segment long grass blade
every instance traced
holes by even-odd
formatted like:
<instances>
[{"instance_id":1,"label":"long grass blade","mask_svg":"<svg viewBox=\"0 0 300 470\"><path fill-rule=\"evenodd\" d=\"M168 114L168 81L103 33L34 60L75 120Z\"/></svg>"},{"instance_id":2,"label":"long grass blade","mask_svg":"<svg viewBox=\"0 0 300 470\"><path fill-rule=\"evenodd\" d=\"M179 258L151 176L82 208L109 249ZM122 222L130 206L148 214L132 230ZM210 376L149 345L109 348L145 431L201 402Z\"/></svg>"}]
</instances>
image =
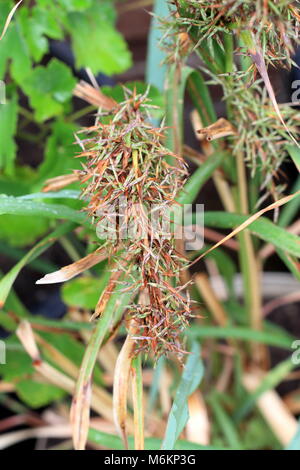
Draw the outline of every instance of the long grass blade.
<instances>
[{"instance_id":1,"label":"long grass blade","mask_svg":"<svg viewBox=\"0 0 300 470\"><path fill-rule=\"evenodd\" d=\"M2 33L1 32L0 40L2 40L4 36L5 35L10 23L12 19L14 14L19 6L22 2L24 0L20 0L12 9L9 14L6 20Z\"/></svg>"},{"instance_id":2,"label":"long grass blade","mask_svg":"<svg viewBox=\"0 0 300 470\"><path fill-rule=\"evenodd\" d=\"M196 341L192 346L190 355L188 357L182 376L181 381L177 390L173 404L169 415L164 439L161 448L164 450L170 450L174 449L175 444L179 436L183 430L188 420L189 415L188 408L187 399L198 387L202 379L204 372L204 367L200 356L199 345Z\"/></svg>"}]
</instances>

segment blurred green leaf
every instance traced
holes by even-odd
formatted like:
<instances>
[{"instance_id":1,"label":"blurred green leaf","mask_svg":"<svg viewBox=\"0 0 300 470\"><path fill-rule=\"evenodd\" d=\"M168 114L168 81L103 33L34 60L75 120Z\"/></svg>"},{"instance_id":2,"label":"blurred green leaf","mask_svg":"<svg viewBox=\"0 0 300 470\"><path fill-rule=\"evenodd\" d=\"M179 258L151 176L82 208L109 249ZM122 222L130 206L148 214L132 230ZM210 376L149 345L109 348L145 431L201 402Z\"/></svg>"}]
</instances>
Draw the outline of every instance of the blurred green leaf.
<instances>
[{"instance_id":1,"label":"blurred green leaf","mask_svg":"<svg viewBox=\"0 0 300 470\"><path fill-rule=\"evenodd\" d=\"M13 215L2 215L0 218L0 240L5 241L13 247L22 247L30 244L36 241L37 238L45 234L49 227L49 220L41 216L38 218L31 216L16 217ZM22 167L16 166L15 171L15 175L12 177L0 177L0 194L4 193L7 195L17 196L31 192L33 182L36 177L36 172L31 168L24 166Z\"/></svg>"},{"instance_id":2,"label":"blurred green leaf","mask_svg":"<svg viewBox=\"0 0 300 470\"><path fill-rule=\"evenodd\" d=\"M94 0L58 0L58 3L68 11L83 11L90 7L92 5L93 1Z\"/></svg>"},{"instance_id":3,"label":"blurred green leaf","mask_svg":"<svg viewBox=\"0 0 300 470\"><path fill-rule=\"evenodd\" d=\"M244 398L242 404L238 406L238 407L234 414L234 420L237 422L244 418L252 410L256 403L259 397L266 391L277 387L282 381L297 365L293 362L291 356L287 360L283 361L278 364L265 375L257 389L252 392L251 395L249 394Z\"/></svg>"},{"instance_id":4,"label":"blurred green leaf","mask_svg":"<svg viewBox=\"0 0 300 470\"><path fill-rule=\"evenodd\" d=\"M37 238L45 234L49 227L49 223L48 220L42 217L37 218L35 217L17 217L10 215L5 215L0 217L0 239L5 240L11 244L12 246L21 247L28 245L36 241Z\"/></svg>"},{"instance_id":5,"label":"blurred green leaf","mask_svg":"<svg viewBox=\"0 0 300 470\"><path fill-rule=\"evenodd\" d=\"M75 86L76 81L71 72L69 67L56 59L51 59L47 66L38 66L34 68L29 76L24 80L23 87L24 90L29 97L30 103L35 112L36 121L44 121L54 116L61 114L64 110L63 104L72 97L72 92Z\"/></svg>"},{"instance_id":6,"label":"blurred green leaf","mask_svg":"<svg viewBox=\"0 0 300 470\"><path fill-rule=\"evenodd\" d=\"M10 71L13 79L22 87L25 77L31 73L32 67L29 48L23 32L22 27L18 18L19 10L10 25L4 37L0 42L0 79L4 79L6 72L6 68L8 60L10 61ZM2 0L0 6L0 30L2 31L5 21L14 3L9 0Z\"/></svg>"},{"instance_id":7,"label":"blurred green leaf","mask_svg":"<svg viewBox=\"0 0 300 470\"><path fill-rule=\"evenodd\" d=\"M108 281L111 274L108 270L98 279L88 276L78 278L70 281L62 286L62 297L65 303L69 306L75 306L86 309L94 309L99 299L101 293Z\"/></svg>"},{"instance_id":8,"label":"blurred green leaf","mask_svg":"<svg viewBox=\"0 0 300 470\"><path fill-rule=\"evenodd\" d=\"M64 219L72 221L76 223L92 227L91 224L86 215L80 212L62 204L48 204L40 201L38 202L34 200L28 200L2 194L0 197L0 215L8 214L12 214L20 216L30 215L44 217L51 219Z\"/></svg>"},{"instance_id":9,"label":"blurred green leaf","mask_svg":"<svg viewBox=\"0 0 300 470\"><path fill-rule=\"evenodd\" d=\"M300 170L300 148L295 145L288 144L287 146L286 144L286 148L289 154L298 170L299 172Z\"/></svg>"},{"instance_id":10,"label":"blurred green leaf","mask_svg":"<svg viewBox=\"0 0 300 470\"><path fill-rule=\"evenodd\" d=\"M24 350L18 339L15 335L11 335L9 338L5 339L6 351L6 364L0 364L0 374L3 380L7 382L12 381L16 379L20 379L34 372L34 369L32 365L32 360L28 354Z\"/></svg>"},{"instance_id":11,"label":"blurred green leaf","mask_svg":"<svg viewBox=\"0 0 300 470\"><path fill-rule=\"evenodd\" d=\"M203 163L196 170L190 177L179 194L176 199L180 204L190 204L194 201L198 194L201 189L206 182L212 175L216 168L218 168L227 154L224 152L216 151Z\"/></svg>"},{"instance_id":12,"label":"blurred green leaf","mask_svg":"<svg viewBox=\"0 0 300 470\"><path fill-rule=\"evenodd\" d=\"M249 419L245 423L245 430L243 434L243 444L245 449L266 450L266 449L273 450L281 450L281 446L268 425L259 414L257 415L253 414L255 415Z\"/></svg>"},{"instance_id":13,"label":"blurred green leaf","mask_svg":"<svg viewBox=\"0 0 300 470\"><path fill-rule=\"evenodd\" d=\"M286 231L273 223L268 219L264 217L261 217L249 225L249 230L264 240L271 243L275 246L288 252L295 256L300 257L300 238L297 236ZM204 212L205 226L217 228L229 229L233 229L237 227L248 219L248 216L230 213L220 212L219 211L213 212Z\"/></svg>"},{"instance_id":14,"label":"blurred green leaf","mask_svg":"<svg viewBox=\"0 0 300 470\"><path fill-rule=\"evenodd\" d=\"M176 392L175 398L168 418L164 439L161 448L164 450L170 450L174 449L175 444L178 438L185 426L189 417L187 399L196 389L199 385L202 379L204 372L204 368L200 354L200 348L198 343L194 341L184 369L180 383Z\"/></svg>"},{"instance_id":15,"label":"blurred green leaf","mask_svg":"<svg viewBox=\"0 0 300 470\"><path fill-rule=\"evenodd\" d=\"M215 111L213 102L211 98L208 86L205 82L202 75L200 71L193 71L188 78L187 83L187 88L190 96L201 118L202 123L204 127L209 125L217 121L217 116Z\"/></svg>"},{"instance_id":16,"label":"blurred green leaf","mask_svg":"<svg viewBox=\"0 0 300 470\"><path fill-rule=\"evenodd\" d=\"M37 180L39 184L35 183L35 188L39 187L47 179L66 174L71 173L73 169L81 169L80 159L74 159L75 155L78 153L78 149L74 144L74 132L79 128L72 123L68 123L58 119L51 126L51 135L48 137L46 142L43 161L38 168L38 173Z\"/></svg>"},{"instance_id":17,"label":"blurred green leaf","mask_svg":"<svg viewBox=\"0 0 300 470\"><path fill-rule=\"evenodd\" d=\"M7 297L14 282L19 273L24 266L37 257L42 253L50 246L60 237L74 229L74 225L71 223L65 223L60 226L32 248L4 277L0 281L0 305L2 306L5 304Z\"/></svg>"},{"instance_id":18,"label":"blurred green leaf","mask_svg":"<svg viewBox=\"0 0 300 470\"><path fill-rule=\"evenodd\" d=\"M114 16L112 6L106 1L102 4L94 3L91 8L81 13L75 12L68 13L68 30L71 36L72 43L76 61L77 68L88 67L96 74L100 72L110 75L123 72L131 66L131 56L126 43L120 33L116 31L114 24Z\"/></svg>"},{"instance_id":19,"label":"blurred green leaf","mask_svg":"<svg viewBox=\"0 0 300 470\"><path fill-rule=\"evenodd\" d=\"M285 227L289 225L293 220L299 210L300 204L300 198L293 198L291 201L286 204L285 204L280 213L279 220L278 218L278 223L281 227ZM299 175L291 191L291 194L293 194L300 190L300 177Z\"/></svg>"},{"instance_id":20,"label":"blurred green leaf","mask_svg":"<svg viewBox=\"0 0 300 470\"><path fill-rule=\"evenodd\" d=\"M16 157L16 144L14 139L17 127L18 113L18 102L17 95L15 94L4 104L0 104L0 133L1 137L0 142L0 169L7 175L14 175L14 161Z\"/></svg>"},{"instance_id":21,"label":"blurred green leaf","mask_svg":"<svg viewBox=\"0 0 300 470\"><path fill-rule=\"evenodd\" d=\"M281 347L285 349L290 349L294 338L287 334L277 332L257 331L249 328L232 326L232 327L221 327L201 325L202 326L193 325L188 332L189 335L196 338L224 338L237 339L249 341L253 341L273 346Z\"/></svg>"},{"instance_id":22,"label":"blurred green leaf","mask_svg":"<svg viewBox=\"0 0 300 470\"><path fill-rule=\"evenodd\" d=\"M16 390L17 394L21 400L31 408L35 409L40 407L45 406L64 397L66 394L63 390L51 384L43 383L28 379L19 381L16 385Z\"/></svg>"},{"instance_id":23,"label":"blurred green leaf","mask_svg":"<svg viewBox=\"0 0 300 470\"><path fill-rule=\"evenodd\" d=\"M241 442L239 438L238 431L235 426L231 419L225 410L221 403L220 398L216 393L212 393L208 399L210 405L213 411L215 417L221 429L224 436L230 447L236 450L241 450L243 447Z\"/></svg>"},{"instance_id":24,"label":"blurred green leaf","mask_svg":"<svg viewBox=\"0 0 300 470\"><path fill-rule=\"evenodd\" d=\"M89 429L88 439L93 442L109 449L118 450L124 450L124 445L121 440L118 436L102 432L92 428ZM204 446L191 442L184 440L178 440L174 446L174 450L214 450L221 449L221 447L209 446ZM157 438L145 438L145 450L160 450L162 440ZM131 435L128 438L129 445L129 449L134 449L134 439Z\"/></svg>"}]
</instances>

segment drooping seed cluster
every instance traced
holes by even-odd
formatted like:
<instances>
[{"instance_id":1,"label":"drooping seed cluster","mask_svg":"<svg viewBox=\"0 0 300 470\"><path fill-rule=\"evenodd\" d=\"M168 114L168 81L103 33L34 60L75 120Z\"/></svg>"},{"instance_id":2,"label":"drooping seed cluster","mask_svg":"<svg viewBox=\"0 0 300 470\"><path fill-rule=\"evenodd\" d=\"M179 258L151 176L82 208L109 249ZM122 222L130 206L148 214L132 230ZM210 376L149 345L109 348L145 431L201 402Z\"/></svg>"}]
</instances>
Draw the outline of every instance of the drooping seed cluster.
<instances>
[{"instance_id":1,"label":"drooping seed cluster","mask_svg":"<svg viewBox=\"0 0 300 470\"><path fill-rule=\"evenodd\" d=\"M182 287L178 287L180 271L185 264L185 260L176 250L175 229L172 217L175 197L183 186L187 172L185 164L182 159L172 154L162 144L163 128L153 128L147 115L149 105L146 97L127 91L126 101L118 105L110 112L101 114L97 125L85 130L85 138L80 140L82 151L79 157L85 158L80 176L82 187L82 197L88 201L85 209L96 225L98 236L105 239L106 246L128 261L127 265L119 264L124 273L135 272L135 281L131 287L137 292L142 290L147 292L148 303L131 305L129 309L130 316L135 318L140 329L136 337L138 350L153 351L156 356L169 351L181 353L180 335L191 313L189 298ZM174 165L167 163L166 156L171 156L174 160Z\"/></svg>"}]
</instances>

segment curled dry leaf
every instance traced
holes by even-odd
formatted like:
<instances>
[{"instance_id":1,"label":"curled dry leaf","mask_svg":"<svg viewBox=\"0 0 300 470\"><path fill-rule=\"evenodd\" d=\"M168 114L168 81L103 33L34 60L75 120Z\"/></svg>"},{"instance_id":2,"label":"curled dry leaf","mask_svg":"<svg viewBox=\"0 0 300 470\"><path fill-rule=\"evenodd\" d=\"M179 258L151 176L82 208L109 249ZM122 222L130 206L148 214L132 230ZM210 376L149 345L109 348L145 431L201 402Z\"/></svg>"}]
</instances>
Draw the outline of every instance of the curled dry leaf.
<instances>
[{"instance_id":1,"label":"curled dry leaf","mask_svg":"<svg viewBox=\"0 0 300 470\"><path fill-rule=\"evenodd\" d=\"M16 331L16 333L19 339L23 345L26 351L35 363L39 363L41 360L40 355L34 336L31 325L28 321L25 320L21 322Z\"/></svg>"},{"instance_id":2,"label":"curled dry leaf","mask_svg":"<svg viewBox=\"0 0 300 470\"><path fill-rule=\"evenodd\" d=\"M78 97L93 105L101 108L105 110L109 111L116 107L117 103L111 98L103 94L100 89L94 87L83 81L80 81L76 86L73 92L74 96Z\"/></svg>"},{"instance_id":3,"label":"curled dry leaf","mask_svg":"<svg viewBox=\"0 0 300 470\"><path fill-rule=\"evenodd\" d=\"M223 118L220 118L214 123L209 126L202 128L197 131L200 135L208 141L212 141L217 139L220 138L229 136L236 135L236 131L235 129L230 122Z\"/></svg>"},{"instance_id":4,"label":"curled dry leaf","mask_svg":"<svg viewBox=\"0 0 300 470\"><path fill-rule=\"evenodd\" d=\"M42 190L44 192L57 191L67 186L72 183L79 181L79 177L77 172L73 172L75 173L60 176L46 180L46 181Z\"/></svg>"},{"instance_id":5,"label":"curled dry leaf","mask_svg":"<svg viewBox=\"0 0 300 470\"><path fill-rule=\"evenodd\" d=\"M101 252L101 248L94 252L75 262L62 268L59 270L52 273L47 274L42 278L36 281L36 284L50 284L64 282L69 280L107 258L107 254Z\"/></svg>"}]
</instances>

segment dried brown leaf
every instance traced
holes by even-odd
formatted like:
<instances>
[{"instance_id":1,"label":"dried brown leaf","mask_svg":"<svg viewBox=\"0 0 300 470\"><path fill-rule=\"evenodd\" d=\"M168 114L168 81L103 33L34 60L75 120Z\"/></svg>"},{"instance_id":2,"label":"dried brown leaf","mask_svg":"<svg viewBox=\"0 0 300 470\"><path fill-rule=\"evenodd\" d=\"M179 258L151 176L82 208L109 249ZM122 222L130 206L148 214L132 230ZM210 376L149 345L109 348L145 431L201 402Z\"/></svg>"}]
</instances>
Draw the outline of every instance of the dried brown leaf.
<instances>
[{"instance_id":1,"label":"dried brown leaf","mask_svg":"<svg viewBox=\"0 0 300 470\"><path fill-rule=\"evenodd\" d=\"M115 108L117 104L112 98L108 97L101 92L101 90L95 88L89 84L81 80L76 86L73 92L74 96L76 96L95 106L100 107L105 110L109 111Z\"/></svg>"},{"instance_id":2,"label":"dried brown leaf","mask_svg":"<svg viewBox=\"0 0 300 470\"><path fill-rule=\"evenodd\" d=\"M58 176L54 178L51 178L45 181L44 186L42 190L43 192L56 191L57 191L67 186L72 183L79 181L78 173L74 172L75 173L64 175Z\"/></svg>"},{"instance_id":3,"label":"dried brown leaf","mask_svg":"<svg viewBox=\"0 0 300 470\"><path fill-rule=\"evenodd\" d=\"M134 351L135 345L136 344L132 337L138 330L135 322L132 322L126 339L119 354L115 367L113 393L113 405L114 419L117 430L123 440L125 448L128 449L128 444L126 424L127 418L127 400L129 380L131 367L131 363Z\"/></svg>"},{"instance_id":4,"label":"dried brown leaf","mask_svg":"<svg viewBox=\"0 0 300 470\"><path fill-rule=\"evenodd\" d=\"M236 135L236 131L230 122L223 118L219 118L216 122L212 124L207 127L197 130L197 133L203 136L207 141L211 141L215 140L219 138L235 135Z\"/></svg>"},{"instance_id":5,"label":"dried brown leaf","mask_svg":"<svg viewBox=\"0 0 300 470\"><path fill-rule=\"evenodd\" d=\"M46 275L42 278L36 281L36 284L50 284L64 282L69 280L80 274L86 270L99 263L107 258L107 254L100 252L101 248L81 259L54 272Z\"/></svg>"}]
</instances>

